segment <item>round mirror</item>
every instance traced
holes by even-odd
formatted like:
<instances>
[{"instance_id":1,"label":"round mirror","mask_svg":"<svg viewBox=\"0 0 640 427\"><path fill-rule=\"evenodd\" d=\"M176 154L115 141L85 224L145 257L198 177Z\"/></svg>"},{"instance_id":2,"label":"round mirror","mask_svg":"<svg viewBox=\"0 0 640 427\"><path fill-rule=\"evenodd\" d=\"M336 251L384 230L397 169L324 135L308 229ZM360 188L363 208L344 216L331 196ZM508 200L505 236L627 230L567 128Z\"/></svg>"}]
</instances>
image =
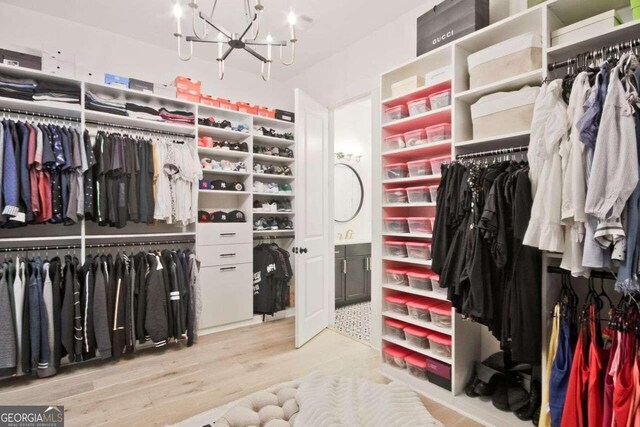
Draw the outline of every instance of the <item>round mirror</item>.
<instances>
[{"instance_id":1,"label":"round mirror","mask_svg":"<svg viewBox=\"0 0 640 427\"><path fill-rule=\"evenodd\" d=\"M336 222L343 223L349 222L355 218L362 208L364 197L364 189L362 181L356 170L350 165L343 163L336 163L334 167L334 217Z\"/></svg>"}]
</instances>

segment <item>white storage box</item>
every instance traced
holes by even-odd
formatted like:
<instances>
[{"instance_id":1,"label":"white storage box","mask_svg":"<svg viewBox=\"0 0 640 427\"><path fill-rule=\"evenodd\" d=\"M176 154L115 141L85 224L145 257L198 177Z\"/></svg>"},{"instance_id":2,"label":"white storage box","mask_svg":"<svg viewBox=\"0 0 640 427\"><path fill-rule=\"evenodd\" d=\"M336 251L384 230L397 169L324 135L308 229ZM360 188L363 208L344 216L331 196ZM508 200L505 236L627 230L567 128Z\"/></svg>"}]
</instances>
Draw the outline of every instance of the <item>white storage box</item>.
<instances>
[{"instance_id":1,"label":"white storage box","mask_svg":"<svg viewBox=\"0 0 640 427\"><path fill-rule=\"evenodd\" d=\"M453 78L453 70L451 65L448 65L425 74L424 82L425 86L433 86L437 84L452 80Z\"/></svg>"},{"instance_id":2,"label":"white storage box","mask_svg":"<svg viewBox=\"0 0 640 427\"><path fill-rule=\"evenodd\" d=\"M416 90L424 85L424 78L421 76L413 76L408 78L392 84L391 87L391 96L394 97L400 96Z\"/></svg>"},{"instance_id":3,"label":"white storage box","mask_svg":"<svg viewBox=\"0 0 640 427\"><path fill-rule=\"evenodd\" d=\"M542 67L542 39L541 35L530 32L491 46L468 56L468 67L470 79L470 89L476 88L538 69Z\"/></svg>"},{"instance_id":4,"label":"white storage box","mask_svg":"<svg viewBox=\"0 0 640 427\"><path fill-rule=\"evenodd\" d=\"M621 24L622 20L618 15L615 10L611 10L589 18L568 26L556 30L551 33L551 44L554 46L565 44L571 44L592 36L595 34L602 34Z\"/></svg>"},{"instance_id":5,"label":"white storage box","mask_svg":"<svg viewBox=\"0 0 640 427\"><path fill-rule=\"evenodd\" d=\"M518 91L508 92L500 92L488 95L482 98L471 106L471 113L473 125L473 138L475 139L526 131L530 130L535 101L540 89L539 87L530 87L526 86Z\"/></svg>"}]
</instances>

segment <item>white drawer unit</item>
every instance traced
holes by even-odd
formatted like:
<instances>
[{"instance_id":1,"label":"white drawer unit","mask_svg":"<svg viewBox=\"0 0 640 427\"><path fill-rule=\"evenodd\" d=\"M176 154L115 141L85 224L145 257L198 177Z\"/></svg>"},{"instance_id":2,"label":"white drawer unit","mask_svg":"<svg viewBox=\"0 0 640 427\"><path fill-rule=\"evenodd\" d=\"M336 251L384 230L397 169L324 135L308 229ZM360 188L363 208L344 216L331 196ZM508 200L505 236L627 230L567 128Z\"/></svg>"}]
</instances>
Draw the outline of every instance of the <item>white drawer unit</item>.
<instances>
[{"instance_id":1,"label":"white drawer unit","mask_svg":"<svg viewBox=\"0 0 640 427\"><path fill-rule=\"evenodd\" d=\"M220 245L225 245L245 243L253 243L253 237L251 224L247 223L199 223L197 227L197 241L199 246Z\"/></svg>"},{"instance_id":2,"label":"white drawer unit","mask_svg":"<svg viewBox=\"0 0 640 427\"><path fill-rule=\"evenodd\" d=\"M222 245L198 246L197 253L203 267L236 264L252 263L253 248L251 244L234 244L232 245Z\"/></svg>"},{"instance_id":3,"label":"white drawer unit","mask_svg":"<svg viewBox=\"0 0 640 427\"><path fill-rule=\"evenodd\" d=\"M223 266L202 267L200 271L200 278L202 293L202 302L203 306L199 328L210 328L251 319L253 315L253 303L252 264L232 264Z\"/></svg>"}]
</instances>

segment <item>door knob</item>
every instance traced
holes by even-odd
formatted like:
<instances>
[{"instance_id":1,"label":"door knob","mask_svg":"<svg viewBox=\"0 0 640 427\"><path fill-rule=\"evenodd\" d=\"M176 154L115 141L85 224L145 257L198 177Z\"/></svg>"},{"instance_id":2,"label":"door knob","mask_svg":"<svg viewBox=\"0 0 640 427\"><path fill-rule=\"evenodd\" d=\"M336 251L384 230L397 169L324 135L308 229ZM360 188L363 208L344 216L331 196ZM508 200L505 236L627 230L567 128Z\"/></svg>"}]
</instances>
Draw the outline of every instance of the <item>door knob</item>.
<instances>
[{"instance_id":1,"label":"door knob","mask_svg":"<svg viewBox=\"0 0 640 427\"><path fill-rule=\"evenodd\" d=\"M307 248L300 248L300 253L306 253L308 252Z\"/></svg>"},{"instance_id":2,"label":"door knob","mask_svg":"<svg viewBox=\"0 0 640 427\"><path fill-rule=\"evenodd\" d=\"M298 253L298 249L297 247L293 247L292 250L293 253L296 254Z\"/></svg>"}]
</instances>

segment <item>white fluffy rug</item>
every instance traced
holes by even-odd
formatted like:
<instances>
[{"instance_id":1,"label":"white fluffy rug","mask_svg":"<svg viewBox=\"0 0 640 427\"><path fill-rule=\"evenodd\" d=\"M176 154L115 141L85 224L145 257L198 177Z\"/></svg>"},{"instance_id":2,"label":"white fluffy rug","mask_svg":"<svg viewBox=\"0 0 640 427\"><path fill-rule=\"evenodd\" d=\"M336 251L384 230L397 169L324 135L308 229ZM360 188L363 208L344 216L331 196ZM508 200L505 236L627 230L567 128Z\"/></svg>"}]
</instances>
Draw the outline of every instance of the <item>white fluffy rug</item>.
<instances>
[{"instance_id":1,"label":"white fluffy rug","mask_svg":"<svg viewBox=\"0 0 640 427\"><path fill-rule=\"evenodd\" d=\"M215 409L202 413L175 425L181 427L200 427L204 426L237 427L259 426L266 427L412 427L442 427L441 423L433 418L413 391L403 384L395 382L388 384L377 384L361 378L346 377L313 373L299 380L280 384Z\"/></svg>"}]
</instances>

